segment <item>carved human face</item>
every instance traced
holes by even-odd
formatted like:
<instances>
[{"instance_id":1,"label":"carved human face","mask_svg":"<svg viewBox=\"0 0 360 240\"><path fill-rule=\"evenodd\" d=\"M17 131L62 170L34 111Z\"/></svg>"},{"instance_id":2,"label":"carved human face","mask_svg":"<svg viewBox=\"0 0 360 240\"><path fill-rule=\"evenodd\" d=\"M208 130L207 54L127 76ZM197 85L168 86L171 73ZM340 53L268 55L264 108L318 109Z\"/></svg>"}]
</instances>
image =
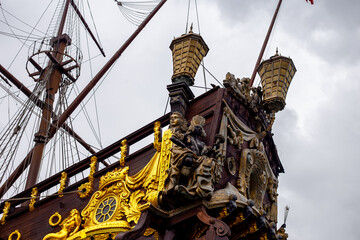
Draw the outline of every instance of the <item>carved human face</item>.
<instances>
[{"instance_id":1,"label":"carved human face","mask_svg":"<svg viewBox=\"0 0 360 240\"><path fill-rule=\"evenodd\" d=\"M179 114L174 113L174 115L173 113L170 117L170 127L174 127L179 125L180 123L180 118Z\"/></svg>"},{"instance_id":2,"label":"carved human face","mask_svg":"<svg viewBox=\"0 0 360 240\"><path fill-rule=\"evenodd\" d=\"M202 134L203 128L199 125L195 125L194 128L194 134L200 136Z\"/></svg>"}]
</instances>

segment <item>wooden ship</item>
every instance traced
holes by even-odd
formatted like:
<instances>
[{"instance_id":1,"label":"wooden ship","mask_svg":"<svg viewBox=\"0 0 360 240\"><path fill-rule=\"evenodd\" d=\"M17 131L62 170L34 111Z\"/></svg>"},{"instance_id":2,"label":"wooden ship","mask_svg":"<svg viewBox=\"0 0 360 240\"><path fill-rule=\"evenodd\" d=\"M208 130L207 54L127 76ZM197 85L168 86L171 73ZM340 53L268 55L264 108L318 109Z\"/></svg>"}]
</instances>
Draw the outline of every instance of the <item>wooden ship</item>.
<instances>
[{"instance_id":1,"label":"wooden ship","mask_svg":"<svg viewBox=\"0 0 360 240\"><path fill-rule=\"evenodd\" d=\"M65 53L72 41L62 28L68 8L77 8L73 0L66 0L62 21L56 36L51 40L51 48L43 53L49 61L45 68L36 63L35 55L29 58L29 62L36 70L28 74L40 81L46 81L46 97L43 101L32 98L43 111L43 120L35 137L35 145L17 169L0 189L1 197L6 192L5 186L12 184L21 173L21 169L30 168L25 190L0 204L1 218L0 223L0 239L48 240L53 239L85 240L137 239L287 239L284 225L279 226L277 212L277 190L279 173L284 173L271 132L276 113L284 108L287 91L296 70L292 60L277 54L262 63L260 55L252 78L237 78L232 73L227 73L223 82L224 87L216 86L196 98L190 88L194 84L196 71L209 48L202 37L191 30L172 41L170 45L173 59L173 76L166 87L169 92L171 111L134 132L99 151L95 151L87 146L92 155L55 174L43 182L36 182L44 146L57 129L56 125L72 131L64 122L78 104L127 47L123 45L78 97L61 116L54 117L52 106L58 87L65 78L76 82L77 59ZM10 72L0 65L2 75L29 96L34 97ZM162 0L155 8L126 43L128 45L166 1ZM148 136L153 136L153 142L134 152L129 151L131 146ZM98 165L117 152L121 154L120 160L99 170ZM69 184L68 179L86 169L89 173L87 177L75 183ZM59 191L39 200L40 194L56 186ZM260 74L262 87L252 87L256 72ZM85 141L77 137L85 146Z\"/></svg>"}]
</instances>

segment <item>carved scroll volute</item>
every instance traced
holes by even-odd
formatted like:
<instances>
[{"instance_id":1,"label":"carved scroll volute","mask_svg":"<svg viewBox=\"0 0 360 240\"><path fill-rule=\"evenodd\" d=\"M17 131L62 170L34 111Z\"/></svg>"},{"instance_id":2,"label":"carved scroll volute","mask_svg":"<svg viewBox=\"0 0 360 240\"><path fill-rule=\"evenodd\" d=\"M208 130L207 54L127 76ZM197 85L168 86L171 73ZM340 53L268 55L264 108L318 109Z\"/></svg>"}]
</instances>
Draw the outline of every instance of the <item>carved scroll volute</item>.
<instances>
[{"instance_id":1,"label":"carved scroll volute","mask_svg":"<svg viewBox=\"0 0 360 240\"><path fill-rule=\"evenodd\" d=\"M127 140L125 139L121 141L121 145L120 150L121 150L120 165L121 167L125 166L125 158L127 157L128 153L128 147Z\"/></svg>"},{"instance_id":2,"label":"carved scroll volute","mask_svg":"<svg viewBox=\"0 0 360 240\"><path fill-rule=\"evenodd\" d=\"M96 169L97 162L97 158L96 156L92 156L90 160L90 172L88 178L89 182L83 184L78 188L79 190L78 194L80 198L84 198L89 197L92 192L93 192L93 188L94 176Z\"/></svg>"},{"instance_id":3,"label":"carved scroll volute","mask_svg":"<svg viewBox=\"0 0 360 240\"><path fill-rule=\"evenodd\" d=\"M154 140L153 145L155 149L159 152L161 151L161 122L158 121L154 123Z\"/></svg>"},{"instance_id":4,"label":"carved scroll volute","mask_svg":"<svg viewBox=\"0 0 360 240\"><path fill-rule=\"evenodd\" d=\"M248 165L252 165L253 164L253 160L250 151L247 149L246 149L242 151L240 161L239 173L237 181L237 185L239 192L245 196L247 191L246 191L248 187L248 184L246 180L246 175L248 175Z\"/></svg>"},{"instance_id":5,"label":"carved scroll volute","mask_svg":"<svg viewBox=\"0 0 360 240\"><path fill-rule=\"evenodd\" d=\"M0 224L3 225L5 224L5 220L8 215L8 214L10 207L10 202L5 202L3 211L3 215L0 221Z\"/></svg>"},{"instance_id":6,"label":"carved scroll volute","mask_svg":"<svg viewBox=\"0 0 360 240\"><path fill-rule=\"evenodd\" d=\"M66 172L62 172L60 182L60 187L58 191L59 197L63 197L63 191L66 186L67 178L67 174Z\"/></svg>"},{"instance_id":7,"label":"carved scroll volute","mask_svg":"<svg viewBox=\"0 0 360 240\"><path fill-rule=\"evenodd\" d=\"M35 209L34 204L35 204L38 192L37 186L36 188L35 186L32 190L31 194L31 198L29 206L29 211L33 211Z\"/></svg>"},{"instance_id":8,"label":"carved scroll volute","mask_svg":"<svg viewBox=\"0 0 360 240\"><path fill-rule=\"evenodd\" d=\"M244 149L241 154L240 165L239 173L237 183L238 190L245 196L250 199L254 201L255 205L258 209L262 209L263 199L266 191L266 187L267 183L269 177L272 177L268 166L267 160L264 152L259 151L255 149Z\"/></svg>"}]
</instances>

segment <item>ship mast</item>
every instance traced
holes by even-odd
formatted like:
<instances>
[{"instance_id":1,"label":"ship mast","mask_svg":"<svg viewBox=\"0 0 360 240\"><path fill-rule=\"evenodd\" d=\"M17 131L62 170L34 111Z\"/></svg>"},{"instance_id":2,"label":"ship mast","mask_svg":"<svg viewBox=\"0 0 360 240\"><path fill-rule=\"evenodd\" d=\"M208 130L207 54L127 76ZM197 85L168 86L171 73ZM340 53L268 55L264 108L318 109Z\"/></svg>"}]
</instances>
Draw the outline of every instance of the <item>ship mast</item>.
<instances>
[{"instance_id":1,"label":"ship mast","mask_svg":"<svg viewBox=\"0 0 360 240\"><path fill-rule=\"evenodd\" d=\"M77 66L76 62L70 67L64 68L65 65L70 63L71 57L67 56L68 60L62 62L65 48L71 43L71 39L65 34L63 34L63 30L69 5L74 5L73 0L66 0L61 22L57 36L52 40L53 46L53 50L46 53L50 60L47 68L43 69L30 57L29 60L39 72L28 73L32 77L40 75L40 78L36 80L46 81L46 95L43 108L42 117L38 132L35 136L35 146L3 184L0 188L0 198L6 191L18 178L27 166L31 163L29 171L28 178L25 189L29 188L36 184L37 179L40 169L41 161L44 148L49 139L53 137L59 127L61 127L74 110L78 107L81 102L121 55L158 11L164 5L167 0L161 0L157 5L143 21L134 32L112 57L108 61L103 67L88 84L67 109L50 124L52 112L52 105L54 101L54 97L60 85L63 73L71 80L75 81L78 76L73 77L69 72ZM76 12L79 16L79 12L75 9ZM80 16L81 21L85 21Z\"/></svg>"},{"instance_id":2,"label":"ship mast","mask_svg":"<svg viewBox=\"0 0 360 240\"><path fill-rule=\"evenodd\" d=\"M71 39L67 34L63 34L64 27L66 18L71 0L66 0L62 16L57 35L51 41L54 51L50 58L48 65L43 75L46 86L46 91L44 103L45 103L42 108L42 115L40 123L39 130L35 135L34 139L35 143L31 159L31 163L25 188L26 189L36 184L40 168L41 161L43 154L44 148L47 140L48 134L48 130L50 125L51 119L51 115L53 107L55 96L60 86L62 78L62 73L58 67L58 64L62 64L64 53L66 46L71 45Z\"/></svg>"},{"instance_id":3,"label":"ship mast","mask_svg":"<svg viewBox=\"0 0 360 240\"><path fill-rule=\"evenodd\" d=\"M257 70L259 66L264 53L269 39L274 25L277 18L280 7L282 3L282 0L279 0L277 7L275 11L266 36L265 38L260 52L256 63L251 77L250 86L252 86L254 82L256 76Z\"/></svg>"}]
</instances>

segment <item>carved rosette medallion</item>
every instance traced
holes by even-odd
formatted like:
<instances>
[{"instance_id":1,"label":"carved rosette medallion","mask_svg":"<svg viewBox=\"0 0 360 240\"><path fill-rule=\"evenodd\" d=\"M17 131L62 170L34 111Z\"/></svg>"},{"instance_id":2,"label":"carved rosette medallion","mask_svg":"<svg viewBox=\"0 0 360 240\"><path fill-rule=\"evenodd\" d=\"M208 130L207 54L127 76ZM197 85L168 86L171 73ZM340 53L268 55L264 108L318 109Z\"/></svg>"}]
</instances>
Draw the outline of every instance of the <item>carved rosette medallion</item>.
<instances>
[{"instance_id":1,"label":"carved rosette medallion","mask_svg":"<svg viewBox=\"0 0 360 240\"><path fill-rule=\"evenodd\" d=\"M97 223L101 223L105 222L111 218L114 214L117 206L117 202L115 198L116 197L111 196L106 198L99 204L99 205L96 209L95 217L95 221L99 222Z\"/></svg>"}]
</instances>

